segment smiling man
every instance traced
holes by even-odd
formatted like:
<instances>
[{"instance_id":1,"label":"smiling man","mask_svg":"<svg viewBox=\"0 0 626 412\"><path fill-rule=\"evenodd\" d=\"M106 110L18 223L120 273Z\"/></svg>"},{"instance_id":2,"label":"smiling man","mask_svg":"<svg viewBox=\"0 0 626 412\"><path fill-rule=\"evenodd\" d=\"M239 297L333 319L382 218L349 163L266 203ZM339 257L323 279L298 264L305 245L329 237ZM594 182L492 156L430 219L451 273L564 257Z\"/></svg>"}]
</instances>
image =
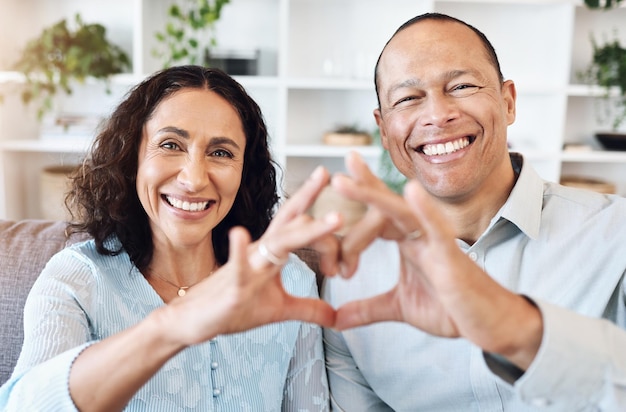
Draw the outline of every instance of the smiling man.
<instances>
[{"instance_id":1,"label":"smiling man","mask_svg":"<svg viewBox=\"0 0 626 412\"><path fill-rule=\"evenodd\" d=\"M347 411L523 411L624 410L626 406L626 288L624 279L626 256L620 250L626 242L626 199L566 187L542 180L521 155L507 151L507 128L515 121L515 83L503 78L494 49L482 33L470 25L446 15L428 14L411 19L397 30L380 54L375 77L379 106L374 112L383 143L397 168L412 181L404 199L391 193L358 158L349 157L347 165L352 178L336 177L332 185L346 196L370 203L369 214L343 238L344 279L327 279L322 296L338 308L336 328L325 330L326 357L334 408Z\"/></svg>"}]
</instances>

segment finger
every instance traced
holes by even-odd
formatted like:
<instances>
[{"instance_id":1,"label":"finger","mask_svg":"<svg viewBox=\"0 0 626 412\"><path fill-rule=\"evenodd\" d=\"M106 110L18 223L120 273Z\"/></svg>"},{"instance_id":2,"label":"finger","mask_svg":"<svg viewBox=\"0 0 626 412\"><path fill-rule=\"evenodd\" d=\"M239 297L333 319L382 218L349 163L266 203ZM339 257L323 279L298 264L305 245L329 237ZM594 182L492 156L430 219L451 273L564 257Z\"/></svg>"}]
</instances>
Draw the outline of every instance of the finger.
<instances>
[{"instance_id":1,"label":"finger","mask_svg":"<svg viewBox=\"0 0 626 412\"><path fill-rule=\"evenodd\" d=\"M311 243L310 247L316 251L319 255L319 271L326 276L333 276L339 272L339 268L340 250L341 246L339 238L335 235L328 235L320 238Z\"/></svg>"},{"instance_id":2,"label":"finger","mask_svg":"<svg viewBox=\"0 0 626 412\"><path fill-rule=\"evenodd\" d=\"M450 225L438 208L432 198L419 182L415 181L409 181L405 187L405 197L413 215L417 218L419 226L421 229L422 235L426 235L432 238L444 238L453 239L455 236Z\"/></svg>"},{"instance_id":3,"label":"finger","mask_svg":"<svg viewBox=\"0 0 626 412\"><path fill-rule=\"evenodd\" d=\"M383 321L391 321L400 320L396 313L395 308L394 299L395 291L391 290L387 292L367 299L352 301L341 306L336 310L335 328L341 330Z\"/></svg>"},{"instance_id":4,"label":"finger","mask_svg":"<svg viewBox=\"0 0 626 412\"><path fill-rule=\"evenodd\" d=\"M346 167L349 172L350 177L339 175L333 176L331 183L334 188L343 195L353 200L361 201L369 205L376 205L376 202L387 201L405 201L402 197L388 188L386 184L372 173L368 166L356 152L350 152L345 159Z\"/></svg>"},{"instance_id":5,"label":"finger","mask_svg":"<svg viewBox=\"0 0 626 412\"><path fill-rule=\"evenodd\" d=\"M386 187L382 187L376 183L361 183L355 179L351 179L345 176L334 176L332 179L332 184L334 188L345 196L349 198L364 202L371 208L377 209L382 215L384 219L384 232L377 235L388 239L397 240L401 240L408 234L421 228L418 220L406 199Z\"/></svg>"},{"instance_id":6,"label":"finger","mask_svg":"<svg viewBox=\"0 0 626 412\"><path fill-rule=\"evenodd\" d=\"M284 257L276 256L269 248L266 244L262 244L260 240L253 243L248 242L244 248L245 252L240 251L242 250L233 251L233 240L231 240L231 250L229 256L229 260L231 259L230 255L234 258L241 259L235 262L246 264L254 271L261 271L271 276L273 276L280 272L283 264L275 264L274 260L286 261L286 256ZM235 229L241 229L239 228L235 228L231 230L230 235L231 239L238 235Z\"/></svg>"},{"instance_id":7,"label":"finger","mask_svg":"<svg viewBox=\"0 0 626 412\"><path fill-rule=\"evenodd\" d=\"M386 184L372 172L367 164L357 152L352 151L345 157L345 165L351 177L358 182L367 184L369 186L373 185L378 188L389 190Z\"/></svg>"},{"instance_id":8,"label":"finger","mask_svg":"<svg viewBox=\"0 0 626 412\"><path fill-rule=\"evenodd\" d=\"M281 226L276 226L276 231L265 233L257 243L265 245L266 249L279 259L285 258L290 252L303 247L308 246L321 239L331 236L340 228L343 222L340 213L332 212L320 219L314 219L307 215L301 215L292 219L290 222L286 222Z\"/></svg>"},{"instance_id":9,"label":"finger","mask_svg":"<svg viewBox=\"0 0 626 412\"><path fill-rule=\"evenodd\" d=\"M269 229L290 220L295 216L301 215L306 212L312 205L323 189L329 182L330 176L327 170L319 165L304 183L301 188L282 205L276 215L273 219Z\"/></svg>"},{"instance_id":10,"label":"finger","mask_svg":"<svg viewBox=\"0 0 626 412\"><path fill-rule=\"evenodd\" d=\"M251 240L249 233L244 227L233 227L229 232L229 257L228 261L246 265L248 264L248 254L247 249Z\"/></svg>"},{"instance_id":11,"label":"finger","mask_svg":"<svg viewBox=\"0 0 626 412\"><path fill-rule=\"evenodd\" d=\"M403 197L386 187L377 186L377 184L362 183L344 176L334 176L332 180L333 187L335 187L347 197L353 198L368 204L370 210L375 209L380 216L370 215L370 219L363 219L365 225L371 225L379 228L376 234L376 236L391 240L402 240L406 234L420 228L418 227L417 219L413 216L413 212Z\"/></svg>"},{"instance_id":12,"label":"finger","mask_svg":"<svg viewBox=\"0 0 626 412\"><path fill-rule=\"evenodd\" d=\"M386 220L375 208L370 208L361 220L353 225L346 233L341 242L340 263L339 268L341 276L347 278L352 276L357 269L360 255L381 233Z\"/></svg>"},{"instance_id":13,"label":"finger","mask_svg":"<svg viewBox=\"0 0 626 412\"><path fill-rule=\"evenodd\" d=\"M289 295L286 299L285 306L285 310L286 318L283 320L298 320L316 324L327 327L332 327L335 323L335 310L330 304L318 298L298 298Z\"/></svg>"},{"instance_id":14,"label":"finger","mask_svg":"<svg viewBox=\"0 0 626 412\"><path fill-rule=\"evenodd\" d=\"M372 185L366 182L361 181L345 176L337 175L332 178L331 183L335 189L348 198L363 202L377 207L384 204L402 203L405 200L399 195L386 187L382 187L376 184ZM385 210L389 208L388 205Z\"/></svg>"}]
</instances>

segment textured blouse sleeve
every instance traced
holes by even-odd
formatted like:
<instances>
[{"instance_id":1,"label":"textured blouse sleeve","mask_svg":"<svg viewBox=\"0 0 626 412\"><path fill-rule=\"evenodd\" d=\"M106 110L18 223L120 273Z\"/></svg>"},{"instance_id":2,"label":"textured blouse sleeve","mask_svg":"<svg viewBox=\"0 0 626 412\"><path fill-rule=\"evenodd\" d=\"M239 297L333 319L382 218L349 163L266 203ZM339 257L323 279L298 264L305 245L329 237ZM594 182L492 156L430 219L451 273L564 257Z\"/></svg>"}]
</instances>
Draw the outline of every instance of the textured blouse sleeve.
<instances>
[{"instance_id":1,"label":"textured blouse sleeve","mask_svg":"<svg viewBox=\"0 0 626 412\"><path fill-rule=\"evenodd\" d=\"M325 364L321 328L317 325L302 322L300 327L294 350L293 356L290 362L287 378L285 383L282 410L289 412L295 411L308 412L329 410L329 392ZM318 295L314 284L313 296Z\"/></svg>"},{"instance_id":2,"label":"textured blouse sleeve","mask_svg":"<svg viewBox=\"0 0 626 412\"><path fill-rule=\"evenodd\" d=\"M89 301L89 270L85 264L72 256L71 252L63 251L52 258L34 284L25 303L24 314L24 341L21 353L11 378L0 389L0 410L6 411L19 410L76 410L69 394L69 373L72 363L81 351L91 343L88 322L84 311L79 302Z\"/></svg>"}]
</instances>

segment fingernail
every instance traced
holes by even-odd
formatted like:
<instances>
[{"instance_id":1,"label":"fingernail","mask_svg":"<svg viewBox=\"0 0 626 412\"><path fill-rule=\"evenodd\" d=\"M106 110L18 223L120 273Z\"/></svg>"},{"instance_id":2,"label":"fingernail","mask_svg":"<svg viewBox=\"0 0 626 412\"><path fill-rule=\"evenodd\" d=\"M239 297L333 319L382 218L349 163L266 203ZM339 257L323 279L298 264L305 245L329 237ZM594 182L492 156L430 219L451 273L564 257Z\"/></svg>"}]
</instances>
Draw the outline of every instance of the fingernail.
<instances>
[{"instance_id":1,"label":"fingernail","mask_svg":"<svg viewBox=\"0 0 626 412\"><path fill-rule=\"evenodd\" d=\"M341 217L339 213L337 212L331 212L324 216L324 220L327 224L332 225L334 225L341 221Z\"/></svg>"},{"instance_id":2,"label":"fingernail","mask_svg":"<svg viewBox=\"0 0 626 412\"><path fill-rule=\"evenodd\" d=\"M346 264L342 262L342 263L339 264L339 275L343 278L347 278L347 273L348 269Z\"/></svg>"},{"instance_id":3,"label":"fingernail","mask_svg":"<svg viewBox=\"0 0 626 412\"><path fill-rule=\"evenodd\" d=\"M315 168L311 175L311 178L317 180L321 178L323 174L324 167L320 165Z\"/></svg>"}]
</instances>

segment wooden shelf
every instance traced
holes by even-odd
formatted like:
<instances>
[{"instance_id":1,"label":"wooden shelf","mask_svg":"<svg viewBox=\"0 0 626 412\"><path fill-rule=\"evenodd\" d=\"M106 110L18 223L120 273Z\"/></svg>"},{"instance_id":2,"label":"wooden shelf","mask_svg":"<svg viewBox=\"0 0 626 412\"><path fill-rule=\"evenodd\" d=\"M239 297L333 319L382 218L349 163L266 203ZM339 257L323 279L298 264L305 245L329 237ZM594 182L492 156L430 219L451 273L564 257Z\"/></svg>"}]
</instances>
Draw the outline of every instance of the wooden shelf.
<instances>
[{"instance_id":1,"label":"wooden shelf","mask_svg":"<svg viewBox=\"0 0 626 412\"><path fill-rule=\"evenodd\" d=\"M18 140L0 141L0 149L6 152L21 152L44 153L85 153L88 149L92 140L87 137L77 137L75 138L65 138L53 139L53 138L38 140L30 139L26 140Z\"/></svg>"}]
</instances>

